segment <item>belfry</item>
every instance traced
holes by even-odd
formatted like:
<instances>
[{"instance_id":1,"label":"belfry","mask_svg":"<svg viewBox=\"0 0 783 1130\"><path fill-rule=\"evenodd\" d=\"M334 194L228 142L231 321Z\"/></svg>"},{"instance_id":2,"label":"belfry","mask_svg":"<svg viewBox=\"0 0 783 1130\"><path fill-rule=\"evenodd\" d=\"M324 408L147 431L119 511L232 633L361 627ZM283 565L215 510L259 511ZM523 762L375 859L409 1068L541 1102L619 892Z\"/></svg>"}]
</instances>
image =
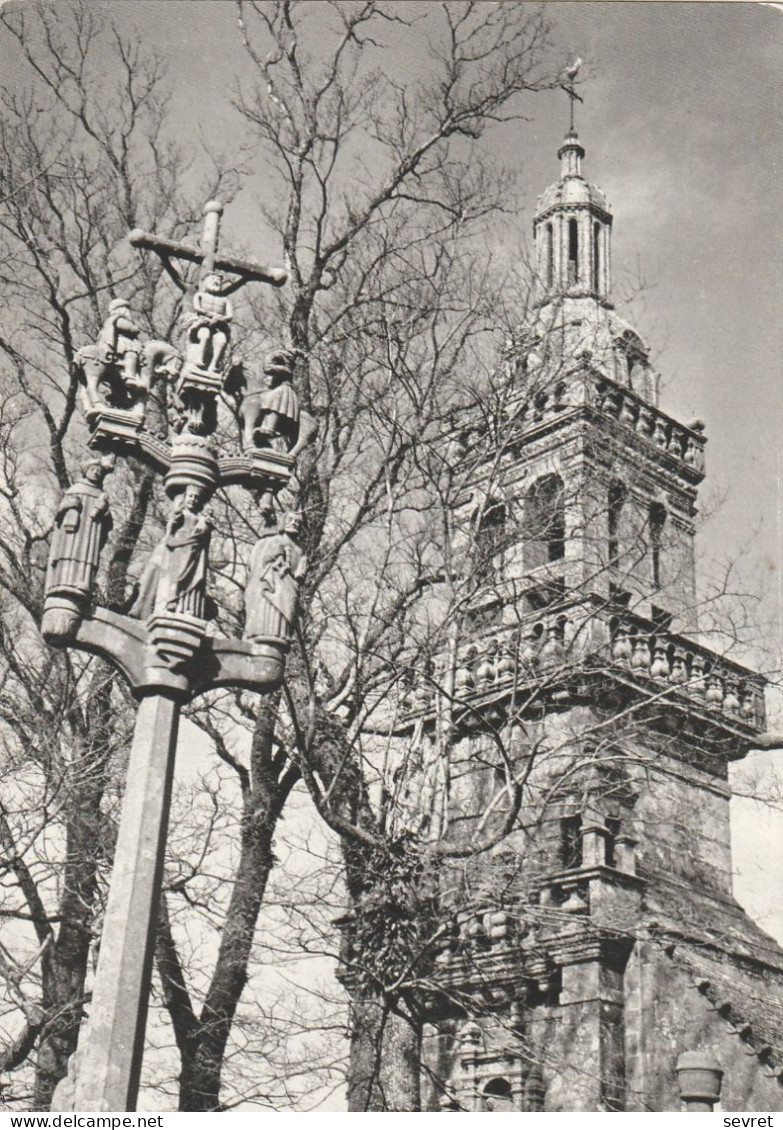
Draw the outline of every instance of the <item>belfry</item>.
<instances>
[{"instance_id":1,"label":"belfry","mask_svg":"<svg viewBox=\"0 0 783 1130\"><path fill-rule=\"evenodd\" d=\"M704 476L704 425L676 420L659 407L658 380L642 338L615 312L611 298L611 211L603 193L582 176L585 152L572 127L559 151L560 178L539 197L534 221L537 296L503 358L512 392L499 450L481 447L481 424L467 424L464 449L478 453L470 486L454 510L478 577L452 647L409 697L403 737L429 748L422 765L441 760L438 829L458 827L465 842L498 826L516 803L512 829L474 859L444 866L440 899L450 913L424 1006L424 1110L617 1111L779 1110L783 1093L783 950L750 919L733 895L728 773L730 763L745 756L765 726L763 678L738 663L717 637L701 641L693 543L698 488Z\"/></svg>"}]
</instances>

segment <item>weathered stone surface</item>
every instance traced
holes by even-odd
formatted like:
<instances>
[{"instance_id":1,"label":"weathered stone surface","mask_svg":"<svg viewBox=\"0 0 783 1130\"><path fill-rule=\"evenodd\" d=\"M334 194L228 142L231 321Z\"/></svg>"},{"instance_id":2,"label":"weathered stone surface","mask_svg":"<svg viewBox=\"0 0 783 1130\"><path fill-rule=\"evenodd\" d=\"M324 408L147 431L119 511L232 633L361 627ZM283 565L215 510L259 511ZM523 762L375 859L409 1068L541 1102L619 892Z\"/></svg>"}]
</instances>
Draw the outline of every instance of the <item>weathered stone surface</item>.
<instances>
[{"instance_id":1,"label":"weathered stone surface","mask_svg":"<svg viewBox=\"0 0 783 1130\"><path fill-rule=\"evenodd\" d=\"M141 699L131 752L110 893L104 923L98 965L87 1025L79 1046L79 1065L74 1101L74 1110L135 1111L145 1027L165 842L167 830L180 704L176 699L158 693Z\"/></svg>"}]
</instances>

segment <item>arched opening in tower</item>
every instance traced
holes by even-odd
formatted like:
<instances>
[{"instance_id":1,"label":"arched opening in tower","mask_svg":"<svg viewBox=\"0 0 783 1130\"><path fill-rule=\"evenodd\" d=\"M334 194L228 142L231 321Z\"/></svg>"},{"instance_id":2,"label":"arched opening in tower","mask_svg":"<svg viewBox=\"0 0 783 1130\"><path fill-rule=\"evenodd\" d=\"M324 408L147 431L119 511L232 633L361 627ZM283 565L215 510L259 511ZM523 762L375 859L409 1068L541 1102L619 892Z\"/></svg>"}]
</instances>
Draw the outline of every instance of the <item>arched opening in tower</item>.
<instances>
[{"instance_id":1,"label":"arched opening in tower","mask_svg":"<svg viewBox=\"0 0 783 1130\"><path fill-rule=\"evenodd\" d=\"M507 1078L499 1077L488 1081L483 1090L484 1107L486 1111L493 1112L509 1111L514 1110L511 1083Z\"/></svg>"},{"instance_id":2,"label":"arched opening in tower","mask_svg":"<svg viewBox=\"0 0 783 1130\"><path fill-rule=\"evenodd\" d=\"M654 503L650 505L649 514L650 551L651 563L651 574L653 587L657 589L661 587L662 582L661 561L661 555L664 525L666 520L666 509L661 503Z\"/></svg>"},{"instance_id":3,"label":"arched opening in tower","mask_svg":"<svg viewBox=\"0 0 783 1130\"><path fill-rule=\"evenodd\" d=\"M506 505L500 501L489 499L481 516L475 538L475 567L477 579L486 580L493 576L495 569L494 557L505 548L507 533L506 529L508 517Z\"/></svg>"},{"instance_id":4,"label":"arched opening in tower","mask_svg":"<svg viewBox=\"0 0 783 1130\"><path fill-rule=\"evenodd\" d=\"M534 482L525 496L524 513L525 541L525 568L530 569L562 559L565 554L565 515L563 482L557 474L549 474Z\"/></svg>"},{"instance_id":5,"label":"arched opening in tower","mask_svg":"<svg viewBox=\"0 0 783 1130\"><path fill-rule=\"evenodd\" d=\"M579 277L579 255L578 224L576 219L573 218L568 220L568 278L569 284L573 284L577 282Z\"/></svg>"}]
</instances>

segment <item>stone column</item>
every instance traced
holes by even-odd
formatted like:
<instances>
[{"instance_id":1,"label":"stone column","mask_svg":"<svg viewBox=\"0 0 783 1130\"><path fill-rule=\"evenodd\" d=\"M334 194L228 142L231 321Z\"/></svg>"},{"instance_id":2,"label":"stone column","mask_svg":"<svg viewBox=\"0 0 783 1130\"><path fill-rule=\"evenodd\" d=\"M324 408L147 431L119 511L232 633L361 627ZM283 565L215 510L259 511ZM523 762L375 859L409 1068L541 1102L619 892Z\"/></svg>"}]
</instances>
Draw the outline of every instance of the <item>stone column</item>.
<instances>
[{"instance_id":1,"label":"stone column","mask_svg":"<svg viewBox=\"0 0 783 1130\"><path fill-rule=\"evenodd\" d=\"M134 1112L137 1097L152 968L180 707L178 698L157 690L140 701L128 768L127 781L93 995L84 1039L77 1050L76 1089L73 1109L80 1111Z\"/></svg>"},{"instance_id":2,"label":"stone column","mask_svg":"<svg viewBox=\"0 0 783 1130\"><path fill-rule=\"evenodd\" d=\"M589 212L585 211L578 216L579 236L579 266L578 281L583 288L592 290L593 270L593 255L592 220Z\"/></svg>"},{"instance_id":3,"label":"stone column","mask_svg":"<svg viewBox=\"0 0 783 1130\"><path fill-rule=\"evenodd\" d=\"M564 234L565 221L561 213L557 213L552 217L553 231L553 289L557 292L563 291L566 287L567 277L567 264L566 260L567 252Z\"/></svg>"}]
</instances>

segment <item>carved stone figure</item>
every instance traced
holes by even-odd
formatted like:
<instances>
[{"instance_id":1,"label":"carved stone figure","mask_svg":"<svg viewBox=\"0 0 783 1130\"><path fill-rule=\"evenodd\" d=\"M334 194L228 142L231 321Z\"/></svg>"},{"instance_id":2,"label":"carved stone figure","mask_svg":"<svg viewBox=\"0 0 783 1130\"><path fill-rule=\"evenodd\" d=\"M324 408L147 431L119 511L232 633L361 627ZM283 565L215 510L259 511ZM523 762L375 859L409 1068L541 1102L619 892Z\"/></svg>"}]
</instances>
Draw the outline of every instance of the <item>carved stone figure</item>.
<instances>
[{"instance_id":1,"label":"carved stone figure","mask_svg":"<svg viewBox=\"0 0 783 1130\"><path fill-rule=\"evenodd\" d=\"M254 547L250 557L248 582L245 593L245 625L244 638L252 640L278 640L287 642L292 638L295 622L300 584L307 571L307 558L294 539L299 530L301 515L292 510L285 515L281 528L273 528L263 534Z\"/></svg>"},{"instance_id":2,"label":"carved stone figure","mask_svg":"<svg viewBox=\"0 0 783 1130\"><path fill-rule=\"evenodd\" d=\"M141 348L140 341L141 329L135 321L127 301L121 297L111 301L107 317L100 332L97 344L99 351L100 359L118 367L125 383L134 383L139 373Z\"/></svg>"},{"instance_id":3,"label":"carved stone figure","mask_svg":"<svg viewBox=\"0 0 783 1130\"><path fill-rule=\"evenodd\" d=\"M193 295L193 310L186 322L187 336L186 367L214 375L221 375L228 360L228 351L230 339L230 326L233 316L232 303L224 296L225 286L223 276L216 271L206 275L199 290Z\"/></svg>"},{"instance_id":4,"label":"carved stone figure","mask_svg":"<svg viewBox=\"0 0 783 1130\"><path fill-rule=\"evenodd\" d=\"M242 434L242 446L245 453L266 449L297 455L316 434L318 425L309 414L300 410L298 396L292 382L295 360L294 351L279 349L269 353L265 361L263 373L247 376L242 366L234 366L224 391L233 399Z\"/></svg>"},{"instance_id":5,"label":"carved stone figure","mask_svg":"<svg viewBox=\"0 0 783 1130\"><path fill-rule=\"evenodd\" d=\"M74 630L89 604L102 550L113 525L108 499L102 488L103 481L114 465L114 458L110 456L89 462L84 469L83 476L65 492L56 513L46 577L46 599L42 628L45 635L54 638L65 638Z\"/></svg>"},{"instance_id":6,"label":"carved stone figure","mask_svg":"<svg viewBox=\"0 0 783 1130\"><path fill-rule=\"evenodd\" d=\"M130 379L115 361L107 359L106 350L100 343L82 347L75 356L72 368L80 383L83 409L88 420L103 408L130 413L138 422L143 422L146 404L155 376L173 379L178 376L182 363L181 353L168 343L160 340L151 340L141 345L138 369Z\"/></svg>"},{"instance_id":7,"label":"carved stone figure","mask_svg":"<svg viewBox=\"0 0 783 1130\"><path fill-rule=\"evenodd\" d=\"M140 580L139 589L128 615L145 620L157 612L180 613L203 619L205 610L208 556L212 525L209 515L203 510L209 493L202 487L190 484L175 500L164 536L152 552Z\"/></svg>"}]
</instances>

